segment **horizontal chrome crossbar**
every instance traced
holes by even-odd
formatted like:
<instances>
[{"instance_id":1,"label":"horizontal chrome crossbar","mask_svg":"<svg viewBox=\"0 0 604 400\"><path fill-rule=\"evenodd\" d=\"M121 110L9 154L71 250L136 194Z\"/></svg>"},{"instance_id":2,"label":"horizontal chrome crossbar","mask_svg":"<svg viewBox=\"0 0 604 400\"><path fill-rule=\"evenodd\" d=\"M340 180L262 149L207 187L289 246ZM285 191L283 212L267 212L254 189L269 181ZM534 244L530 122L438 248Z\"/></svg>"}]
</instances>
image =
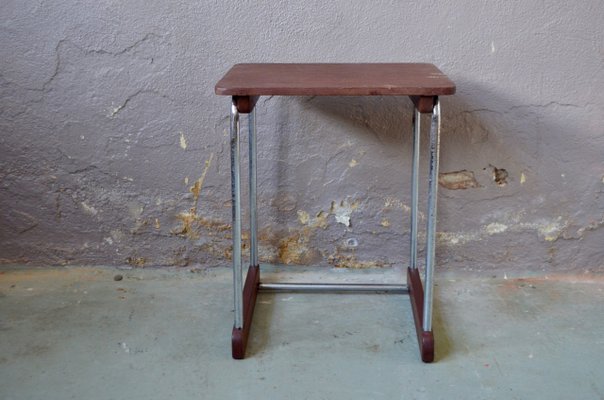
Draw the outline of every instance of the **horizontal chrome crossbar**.
<instances>
[{"instance_id":1,"label":"horizontal chrome crossbar","mask_svg":"<svg viewBox=\"0 0 604 400\"><path fill-rule=\"evenodd\" d=\"M383 292L397 294L409 294L408 286L403 284L364 284L314 283L284 283L276 282L274 283L259 283L259 291L272 292L284 292L288 291L303 292Z\"/></svg>"}]
</instances>

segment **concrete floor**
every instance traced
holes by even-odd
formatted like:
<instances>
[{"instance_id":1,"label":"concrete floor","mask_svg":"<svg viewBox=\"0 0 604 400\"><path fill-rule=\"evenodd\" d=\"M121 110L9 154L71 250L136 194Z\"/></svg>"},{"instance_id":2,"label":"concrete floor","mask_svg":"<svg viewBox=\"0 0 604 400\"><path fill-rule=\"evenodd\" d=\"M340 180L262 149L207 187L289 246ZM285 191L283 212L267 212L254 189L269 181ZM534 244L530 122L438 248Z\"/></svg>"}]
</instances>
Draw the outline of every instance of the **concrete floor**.
<instances>
[{"instance_id":1,"label":"concrete floor","mask_svg":"<svg viewBox=\"0 0 604 400\"><path fill-rule=\"evenodd\" d=\"M0 399L437 399L604 399L604 278L596 276L555 276L518 279L496 277L468 278L437 273L435 334L437 339L437 362L431 365L421 364L407 295L261 294L258 300L248 360L235 361L230 358L230 330L232 326L231 272L225 268L206 271L81 268L3 268L0 272ZM370 272L323 270L324 280L393 280L393 271ZM302 280L319 276L316 271L304 270ZM123 281L114 281L115 274L123 274ZM287 273L286 278L297 278L295 273Z\"/></svg>"}]
</instances>

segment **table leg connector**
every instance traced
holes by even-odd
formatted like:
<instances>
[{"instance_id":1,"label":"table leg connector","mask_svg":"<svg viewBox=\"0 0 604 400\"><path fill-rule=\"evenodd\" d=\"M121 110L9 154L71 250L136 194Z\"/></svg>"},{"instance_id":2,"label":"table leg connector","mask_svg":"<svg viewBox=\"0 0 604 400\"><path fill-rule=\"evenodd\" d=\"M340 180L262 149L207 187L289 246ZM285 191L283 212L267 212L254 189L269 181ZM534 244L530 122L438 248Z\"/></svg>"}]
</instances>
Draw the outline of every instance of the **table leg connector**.
<instances>
[{"instance_id":1,"label":"table leg connector","mask_svg":"<svg viewBox=\"0 0 604 400\"><path fill-rule=\"evenodd\" d=\"M413 313L417 336L421 357L423 362L429 363L434 360L434 336L432 331L425 331L423 328L424 292L418 268L408 268L407 276L409 289L409 294Z\"/></svg>"},{"instance_id":2,"label":"table leg connector","mask_svg":"<svg viewBox=\"0 0 604 400\"><path fill-rule=\"evenodd\" d=\"M232 357L235 359L244 359L250 332L257 295L258 291L260 274L260 270L259 266L250 266L247 275L243 291L243 323L240 329L234 325L232 333Z\"/></svg>"}]
</instances>

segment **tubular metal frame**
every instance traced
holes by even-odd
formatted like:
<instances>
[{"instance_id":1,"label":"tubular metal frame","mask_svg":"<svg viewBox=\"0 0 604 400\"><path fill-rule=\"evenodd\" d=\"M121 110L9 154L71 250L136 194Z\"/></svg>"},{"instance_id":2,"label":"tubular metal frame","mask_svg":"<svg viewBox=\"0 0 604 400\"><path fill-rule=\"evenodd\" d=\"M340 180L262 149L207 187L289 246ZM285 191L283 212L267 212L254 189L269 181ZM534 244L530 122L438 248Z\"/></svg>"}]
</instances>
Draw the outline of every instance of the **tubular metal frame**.
<instances>
[{"instance_id":1,"label":"tubular metal frame","mask_svg":"<svg viewBox=\"0 0 604 400\"><path fill-rule=\"evenodd\" d=\"M234 293L234 325L236 329L243 329L243 284L242 271L241 248L241 193L240 170L240 133L239 112L234 101L231 106L230 127L231 173L232 207L232 234L233 246L232 251L233 271Z\"/></svg>"},{"instance_id":2,"label":"tubular metal frame","mask_svg":"<svg viewBox=\"0 0 604 400\"><path fill-rule=\"evenodd\" d=\"M433 287L435 258L438 181L440 137L440 103L438 97L434 96L434 104L431 115L429 150L430 154L425 259L424 292L420 281L415 283L421 293L414 293L412 282L406 284L336 284L300 283L262 283L258 281L259 275L257 232L257 165L256 114L253 105L248 115L249 167L250 265L248 275L250 280L250 271L254 274L250 281L252 286L256 280L253 296L254 303L256 290L271 291L321 292L368 292L409 293L412 297L412 302L416 325L420 322L423 332L417 331L423 361L431 362L433 358L432 318L433 310ZM244 291L241 250L241 202L240 161L240 113L237 107L237 100L234 96L230 116L230 132L233 246L232 254L234 290L234 332L243 330L248 317L243 297L252 296ZM410 259L408 280L414 280L418 269L418 221L421 114L416 105L413 116L413 148L411 194ZM426 333L428 333L432 354L425 357L423 347ZM245 336L243 350L239 349L236 357L234 348L233 353L235 358L243 358L249 332L249 326Z\"/></svg>"},{"instance_id":3,"label":"tubular metal frame","mask_svg":"<svg viewBox=\"0 0 604 400\"><path fill-rule=\"evenodd\" d=\"M428 202L428 210L426 234L426 260L424 285L425 289L422 326L424 331L432 331L433 293L433 283L435 258L437 210L438 178L439 166L440 138L440 102L436 97L431 119L430 140L430 156L429 179Z\"/></svg>"}]
</instances>

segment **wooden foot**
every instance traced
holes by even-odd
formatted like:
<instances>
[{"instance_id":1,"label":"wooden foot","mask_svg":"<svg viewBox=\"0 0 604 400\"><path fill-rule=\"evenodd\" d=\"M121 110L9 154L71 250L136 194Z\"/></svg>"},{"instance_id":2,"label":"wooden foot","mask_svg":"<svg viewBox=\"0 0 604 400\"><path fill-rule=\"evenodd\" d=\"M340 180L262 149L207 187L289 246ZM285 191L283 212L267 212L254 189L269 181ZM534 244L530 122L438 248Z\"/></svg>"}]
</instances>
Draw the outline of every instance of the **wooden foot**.
<instances>
[{"instance_id":1,"label":"wooden foot","mask_svg":"<svg viewBox=\"0 0 604 400\"><path fill-rule=\"evenodd\" d=\"M429 363L434 360L434 336L432 331L424 331L422 327L424 298L424 291L418 269L408 268L407 282L409 290L409 295L413 312L417 335L422 362Z\"/></svg>"},{"instance_id":2,"label":"wooden foot","mask_svg":"<svg viewBox=\"0 0 604 400\"><path fill-rule=\"evenodd\" d=\"M251 326L254 309L256 301L260 277L260 271L259 266L250 266L248 270L243 290L243 327L240 329L234 327L232 333L232 357L235 359L242 359L244 358Z\"/></svg>"}]
</instances>

